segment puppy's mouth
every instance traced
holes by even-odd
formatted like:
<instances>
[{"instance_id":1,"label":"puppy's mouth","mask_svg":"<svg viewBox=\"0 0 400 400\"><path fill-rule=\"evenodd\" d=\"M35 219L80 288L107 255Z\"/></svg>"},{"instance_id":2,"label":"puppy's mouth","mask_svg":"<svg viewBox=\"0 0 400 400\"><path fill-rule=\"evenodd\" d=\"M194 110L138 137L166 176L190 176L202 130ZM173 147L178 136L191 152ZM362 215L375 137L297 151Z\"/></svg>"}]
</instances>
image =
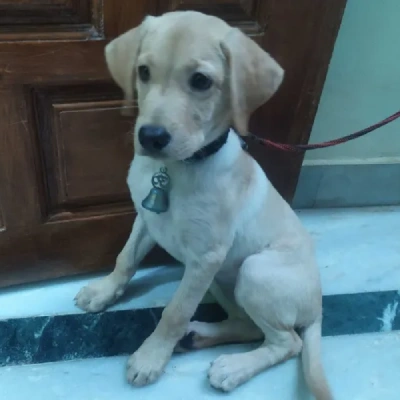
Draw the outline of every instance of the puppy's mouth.
<instances>
[{"instance_id":1,"label":"puppy's mouth","mask_svg":"<svg viewBox=\"0 0 400 400\"><path fill-rule=\"evenodd\" d=\"M143 156L158 160L168 160L180 162L184 162L188 159L190 159L195 155L202 150L202 143L194 148L193 143L188 144L184 142L178 143L171 143L166 147L160 150L154 149L145 148L139 144L138 149L138 154Z\"/></svg>"},{"instance_id":2,"label":"puppy's mouth","mask_svg":"<svg viewBox=\"0 0 400 400\"><path fill-rule=\"evenodd\" d=\"M151 151L141 148L139 150L139 155L151 158L157 160L168 160L180 162L180 161L184 161L191 158L197 151L174 151L174 149L167 149L160 151Z\"/></svg>"},{"instance_id":3,"label":"puppy's mouth","mask_svg":"<svg viewBox=\"0 0 400 400\"><path fill-rule=\"evenodd\" d=\"M138 152L139 154L139 155L151 158L158 160L164 160L169 158L167 154L163 151L154 151L145 149L142 147L140 147Z\"/></svg>"}]
</instances>

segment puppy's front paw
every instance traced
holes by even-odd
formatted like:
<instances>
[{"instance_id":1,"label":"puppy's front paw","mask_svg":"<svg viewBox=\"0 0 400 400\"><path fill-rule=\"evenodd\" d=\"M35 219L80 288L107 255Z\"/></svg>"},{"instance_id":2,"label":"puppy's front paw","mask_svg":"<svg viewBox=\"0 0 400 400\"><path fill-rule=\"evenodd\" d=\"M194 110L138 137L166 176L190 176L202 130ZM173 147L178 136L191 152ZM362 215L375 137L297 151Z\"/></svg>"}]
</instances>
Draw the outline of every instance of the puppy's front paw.
<instances>
[{"instance_id":1,"label":"puppy's front paw","mask_svg":"<svg viewBox=\"0 0 400 400\"><path fill-rule=\"evenodd\" d=\"M147 349L140 349L130 357L127 366L127 379L130 384L140 387L153 383L160 377L163 372L165 367L169 360L170 356L154 350L147 351Z\"/></svg>"},{"instance_id":2,"label":"puppy's front paw","mask_svg":"<svg viewBox=\"0 0 400 400\"><path fill-rule=\"evenodd\" d=\"M95 281L80 290L80 291L75 298L75 302L76 306L87 312L98 312L102 311L107 307L115 302L124 292L124 287L116 282L111 275L110 275L100 280Z\"/></svg>"}]
</instances>

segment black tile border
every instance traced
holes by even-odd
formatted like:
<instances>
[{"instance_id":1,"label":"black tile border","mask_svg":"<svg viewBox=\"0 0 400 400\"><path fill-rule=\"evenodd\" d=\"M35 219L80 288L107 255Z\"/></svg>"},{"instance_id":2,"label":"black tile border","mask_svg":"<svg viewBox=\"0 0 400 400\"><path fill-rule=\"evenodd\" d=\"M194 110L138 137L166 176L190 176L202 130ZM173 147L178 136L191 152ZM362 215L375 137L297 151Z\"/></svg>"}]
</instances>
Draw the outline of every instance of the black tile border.
<instances>
[{"instance_id":1,"label":"black tile border","mask_svg":"<svg viewBox=\"0 0 400 400\"><path fill-rule=\"evenodd\" d=\"M382 318L385 310L388 306L392 306L396 303L400 303L400 296L399 291L383 291L379 292L373 292L337 295L323 296L324 317L322 331L323 336L332 336L356 334L380 332L383 324L380 318ZM392 331L400 330L400 307L392 323Z\"/></svg>"},{"instance_id":2,"label":"black tile border","mask_svg":"<svg viewBox=\"0 0 400 400\"><path fill-rule=\"evenodd\" d=\"M144 340L154 329L161 316L162 308L151 308L146 309L119 311L112 311L96 314L78 314L55 316L32 317L0 321L0 366L40 363L130 354L136 350ZM383 291L379 292L333 295L324 296L324 311L323 336L332 336L378 332L382 331L382 318L385 308L400 301L400 295L398 291ZM225 318L225 313L217 304L202 304L197 311L195 318L204 321L212 322L221 320ZM400 330L400 309L392 322L392 330Z\"/></svg>"},{"instance_id":3,"label":"black tile border","mask_svg":"<svg viewBox=\"0 0 400 400\"><path fill-rule=\"evenodd\" d=\"M0 321L0 366L27 364L36 364L59 361L121 355L133 353L150 334L155 328L161 316L163 308L149 308L144 309L112 311L95 314L77 314L54 316L46 316L4 320ZM216 304L201 304L195 316L197 319L211 322L223 320L226 316L222 309Z\"/></svg>"}]
</instances>

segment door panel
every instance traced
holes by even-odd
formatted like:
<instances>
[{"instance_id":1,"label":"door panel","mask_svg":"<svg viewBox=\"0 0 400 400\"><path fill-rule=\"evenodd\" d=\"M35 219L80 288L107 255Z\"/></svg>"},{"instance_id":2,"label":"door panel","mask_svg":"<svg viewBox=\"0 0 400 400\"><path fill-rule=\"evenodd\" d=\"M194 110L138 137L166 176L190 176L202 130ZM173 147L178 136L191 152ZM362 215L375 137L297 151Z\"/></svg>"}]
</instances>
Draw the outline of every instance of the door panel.
<instances>
[{"instance_id":1,"label":"door panel","mask_svg":"<svg viewBox=\"0 0 400 400\"><path fill-rule=\"evenodd\" d=\"M38 146L41 150L42 166L42 177L46 191L46 203L49 214L54 216L57 211L101 204L105 205L110 204L114 206L120 202L129 202L129 195L125 176L133 156L132 147L130 138L131 122L121 118L120 107L121 107L120 94L113 85L99 85L63 86L37 88L31 91L38 136Z\"/></svg>"},{"instance_id":2,"label":"door panel","mask_svg":"<svg viewBox=\"0 0 400 400\"><path fill-rule=\"evenodd\" d=\"M267 25L267 2L262 0L219 0L215 1L195 0L168 0L163 3L162 12L173 11L193 10L220 17L233 26L238 27L246 33L251 35L264 33Z\"/></svg>"},{"instance_id":3,"label":"door panel","mask_svg":"<svg viewBox=\"0 0 400 400\"><path fill-rule=\"evenodd\" d=\"M127 171L133 153L130 132L134 120L121 117L122 93L111 81L104 60L104 45L111 39L139 23L146 14L159 14L166 11L192 9L215 15L240 28L273 54L286 70L286 78L282 88L269 104L259 110L252 121L252 130L259 135L289 142L307 142L344 5L346 0L327 0L323 2L312 0L182 0L38 0L10 1L0 0L0 286L111 268L130 231L134 214L125 180ZM252 146L251 151L267 171L273 182L288 199L293 194L302 158ZM151 260L166 262L165 254L158 249Z\"/></svg>"},{"instance_id":4,"label":"door panel","mask_svg":"<svg viewBox=\"0 0 400 400\"><path fill-rule=\"evenodd\" d=\"M20 0L14 1L0 0L0 40L54 40L61 39L65 40L102 38L104 32L102 28L103 13L102 0L84 0L80 1L70 0Z\"/></svg>"}]
</instances>

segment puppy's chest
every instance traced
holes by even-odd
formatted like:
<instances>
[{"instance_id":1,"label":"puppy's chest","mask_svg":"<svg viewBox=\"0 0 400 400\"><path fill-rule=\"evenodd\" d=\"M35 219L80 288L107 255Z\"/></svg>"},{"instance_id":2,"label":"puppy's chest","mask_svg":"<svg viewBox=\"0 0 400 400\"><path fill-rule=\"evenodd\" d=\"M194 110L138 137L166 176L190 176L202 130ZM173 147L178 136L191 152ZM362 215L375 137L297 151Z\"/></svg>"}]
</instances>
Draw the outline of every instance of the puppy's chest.
<instances>
[{"instance_id":1,"label":"puppy's chest","mask_svg":"<svg viewBox=\"0 0 400 400\"><path fill-rule=\"evenodd\" d=\"M182 188L182 176L178 178L170 174L170 190L167 194L169 201L169 207L167 211L159 214L145 209L142 205L143 200L148 196L153 187L152 180L153 176L163 168L163 164L155 162L148 163L147 160L134 160L131 166L128 177L128 183L133 201L136 209L143 219L152 238L162 247L178 260L183 261L182 249L191 244L190 242L196 240L196 236L200 231L202 227L198 226L199 223L204 224L208 223L207 218L211 218L209 224L213 218L205 212L199 205L201 198L193 185L188 188Z\"/></svg>"}]
</instances>

